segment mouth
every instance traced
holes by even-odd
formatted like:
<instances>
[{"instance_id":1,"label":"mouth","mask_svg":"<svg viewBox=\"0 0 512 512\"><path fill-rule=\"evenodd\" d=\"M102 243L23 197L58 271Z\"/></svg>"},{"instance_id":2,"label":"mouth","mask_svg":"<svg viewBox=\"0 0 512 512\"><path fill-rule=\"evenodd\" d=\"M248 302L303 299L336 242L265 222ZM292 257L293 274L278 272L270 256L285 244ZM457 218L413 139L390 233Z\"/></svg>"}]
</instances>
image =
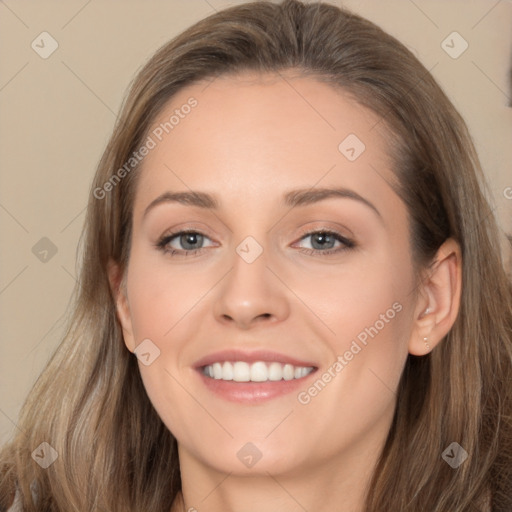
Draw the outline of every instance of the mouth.
<instances>
[{"instance_id":1,"label":"mouth","mask_svg":"<svg viewBox=\"0 0 512 512\"><path fill-rule=\"evenodd\" d=\"M317 366L308 361L303 361L281 354L265 351L260 351L248 353L238 350L228 350L207 356L196 363L195 368L202 382L210 392L226 400L233 402L253 404L263 402L296 391L306 387L305 381L318 370Z\"/></svg>"}]
</instances>

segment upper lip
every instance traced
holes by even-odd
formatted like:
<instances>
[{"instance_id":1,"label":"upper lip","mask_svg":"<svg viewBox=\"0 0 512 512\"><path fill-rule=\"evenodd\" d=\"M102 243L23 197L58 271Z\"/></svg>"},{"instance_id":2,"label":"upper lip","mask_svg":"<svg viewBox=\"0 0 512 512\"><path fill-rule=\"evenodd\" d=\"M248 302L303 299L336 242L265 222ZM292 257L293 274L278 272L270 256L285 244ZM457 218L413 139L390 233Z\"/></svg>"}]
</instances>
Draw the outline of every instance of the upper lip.
<instances>
[{"instance_id":1,"label":"upper lip","mask_svg":"<svg viewBox=\"0 0 512 512\"><path fill-rule=\"evenodd\" d=\"M268 362L278 362L295 366L308 367L316 367L316 365L310 361L303 360L273 351L263 350L246 351L238 349L226 349L212 353L198 360L194 364L195 369L210 365L217 362L232 361L230 362L241 361L251 363L259 361Z\"/></svg>"}]
</instances>

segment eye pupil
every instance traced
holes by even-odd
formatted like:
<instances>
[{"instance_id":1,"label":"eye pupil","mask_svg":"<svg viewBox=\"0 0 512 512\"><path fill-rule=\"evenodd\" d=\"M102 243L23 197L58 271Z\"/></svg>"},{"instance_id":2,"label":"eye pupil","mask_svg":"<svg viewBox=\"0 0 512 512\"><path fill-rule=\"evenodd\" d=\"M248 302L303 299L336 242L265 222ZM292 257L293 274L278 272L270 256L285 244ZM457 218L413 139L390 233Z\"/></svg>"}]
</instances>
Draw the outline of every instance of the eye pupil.
<instances>
[{"instance_id":1,"label":"eye pupil","mask_svg":"<svg viewBox=\"0 0 512 512\"><path fill-rule=\"evenodd\" d=\"M325 248L326 246L329 242L334 242L334 240L329 233L322 232L318 232L313 234L313 240L312 244L314 248L316 242L317 243L318 243L320 248Z\"/></svg>"},{"instance_id":2,"label":"eye pupil","mask_svg":"<svg viewBox=\"0 0 512 512\"><path fill-rule=\"evenodd\" d=\"M203 236L198 233L186 233L181 236L181 241L180 239L181 244L184 249L194 249L197 247L193 247L193 246L197 244L201 241L202 237ZM188 245L192 245L192 247L189 247L188 246ZM199 236L199 240L198 242L198 238Z\"/></svg>"}]
</instances>

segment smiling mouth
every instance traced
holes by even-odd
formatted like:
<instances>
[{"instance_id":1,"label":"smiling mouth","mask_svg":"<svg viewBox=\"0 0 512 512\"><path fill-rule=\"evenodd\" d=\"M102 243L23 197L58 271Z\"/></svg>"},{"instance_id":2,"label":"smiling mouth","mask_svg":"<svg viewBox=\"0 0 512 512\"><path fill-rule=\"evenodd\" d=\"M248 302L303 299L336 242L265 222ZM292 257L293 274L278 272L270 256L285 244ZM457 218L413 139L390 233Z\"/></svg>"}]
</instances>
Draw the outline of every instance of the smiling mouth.
<instances>
[{"instance_id":1,"label":"smiling mouth","mask_svg":"<svg viewBox=\"0 0 512 512\"><path fill-rule=\"evenodd\" d=\"M299 379L305 377L317 369L313 366L297 366L273 361L271 362L258 361L251 363L243 361L225 361L223 362L216 362L210 365L205 365L200 368L201 373L207 377L217 380L239 382L275 382L283 380L287 381Z\"/></svg>"}]
</instances>

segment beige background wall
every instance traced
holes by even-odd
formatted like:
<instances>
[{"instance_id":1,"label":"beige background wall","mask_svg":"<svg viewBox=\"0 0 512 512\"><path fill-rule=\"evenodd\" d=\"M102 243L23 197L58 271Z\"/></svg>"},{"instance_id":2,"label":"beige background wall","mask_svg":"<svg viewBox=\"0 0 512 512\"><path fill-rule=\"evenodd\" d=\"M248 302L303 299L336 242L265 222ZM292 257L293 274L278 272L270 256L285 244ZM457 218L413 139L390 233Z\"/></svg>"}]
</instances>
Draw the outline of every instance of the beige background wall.
<instances>
[{"instance_id":1,"label":"beige background wall","mask_svg":"<svg viewBox=\"0 0 512 512\"><path fill-rule=\"evenodd\" d=\"M88 189L96 166L113 125L124 91L136 71L160 45L197 20L226 6L243 2L218 0L130 0L30 1L0 0L0 228L1 232L0 293L0 444L14 432L16 420L23 399L59 340L63 329L63 314L75 283L75 263L76 249L83 222ZM470 126L492 190L495 213L502 227L512 234L512 129L511 87L508 81L512 44L512 3L507 0L358 0L345 0L343 4L380 25L412 49L443 86ZM444 52L442 41L456 30L470 46L457 59ZM59 44L57 50L45 59L39 55L52 49L49 36L38 37L44 30ZM462 49L462 39L446 40L453 55Z\"/></svg>"}]
</instances>

